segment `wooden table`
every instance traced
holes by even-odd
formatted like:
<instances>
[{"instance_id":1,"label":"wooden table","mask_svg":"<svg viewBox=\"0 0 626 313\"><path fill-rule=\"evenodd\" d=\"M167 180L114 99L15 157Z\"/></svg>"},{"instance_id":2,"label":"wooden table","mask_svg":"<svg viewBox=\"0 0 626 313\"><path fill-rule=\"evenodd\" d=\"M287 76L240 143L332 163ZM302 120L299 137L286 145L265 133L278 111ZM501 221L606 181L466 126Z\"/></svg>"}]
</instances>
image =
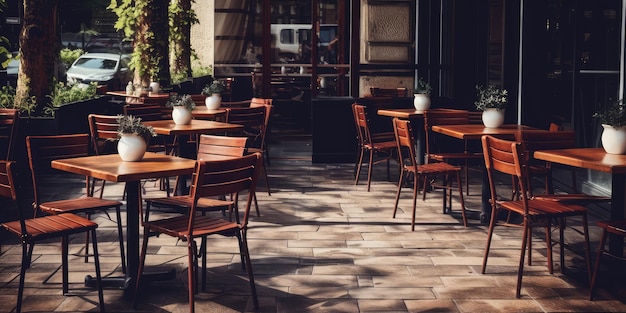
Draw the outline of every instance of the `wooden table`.
<instances>
[{"instance_id":1,"label":"wooden table","mask_svg":"<svg viewBox=\"0 0 626 313\"><path fill-rule=\"evenodd\" d=\"M393 109L383 109L377 110L377 114L379 115L391 117L395 117L403 119L410 119L423 118L424 112L423 110L418 110L411 108L401 108L395 109L391 108Z\"/></svg>"},{"instance_id":2,"label":"wooden table","mask_svg":"<svg viewBox=\"0 0 626 313\"><path fill-rule=\"evenodd\" d=\"M499 137L504 137L513 138L517 132L524 130L536 130L536 129L528 126L520 125L503 125L497 128L488 128L481 124L465 124L463 125L435 125L431 127L432 131L446 135L455 138L463 140L479 140L484 135L491 135ZM488 223L491 214L490 193L488 179L488 175L483 165L482 185L481 192L481 213L480 217L481 223Z\"/></svg>"},{"instance_id":3,"label":"wooden table","mask_svg":"<svg viewBox=\"0 0 626 313\"><path fill-rule=\"evenodd\" d=\"M182 125L175 124L173 120L167 120L149 121L143 122L144 125L153 127L156 133L162 135L184 135L207 134L221 133L226 132L239 131L243 129L242 125L220 122L205 120L197 120L193 119L190 124Z\"/></svg>"},{"instance_id":4,"label":"wooden table","mask_svg":"<svg viewBox=\"0 0 626 313\"><path fill-rule=\"evenodd\" d=\"M192 112L193 117L199 119L210 120L214 120L218 117L226 114L226 109L221 108L217 109L209 109L205 106L203 106L197 105Z\"/></svg>"},{"instance_id":5,"label":"wooden table","mask_svg":"<svg viewBox=\"0 0 626 313\"><path fill-rule=\"evenodd\" d=\"M625 214L626 194L626 155L618 155L606 153L603 148L573 148L575 149L543 150L534 152L534 158L575 167L588 169L612 174L611 175L611 193L610 220L619 220L623 219ZM609 250L617 255L622 255L623 251L622 247L623 241L623 237L613 235L609 237Z\"/></svg>"},{"instance_id":6,"label":"wooden table","mask_svg":"<svg viewBox=\"0 0 626 313\"><path fill-rule=\"evenodd\" d=\"M139 213L141 206L140 181L144 179L168 177L182 175L191 175L195 165L195 160L147 152L142 160L137 162L123 162L117 154L103 155L75 158L54 160L51 164L52 168L114 182L126 182L127 202L127 227L126 242L127 272L125 277L119 278L109 278L109 282L102 284L109 285L117 285L125 289L125 295L133 296L139 261Z\"/></svg>"}]
</instances>

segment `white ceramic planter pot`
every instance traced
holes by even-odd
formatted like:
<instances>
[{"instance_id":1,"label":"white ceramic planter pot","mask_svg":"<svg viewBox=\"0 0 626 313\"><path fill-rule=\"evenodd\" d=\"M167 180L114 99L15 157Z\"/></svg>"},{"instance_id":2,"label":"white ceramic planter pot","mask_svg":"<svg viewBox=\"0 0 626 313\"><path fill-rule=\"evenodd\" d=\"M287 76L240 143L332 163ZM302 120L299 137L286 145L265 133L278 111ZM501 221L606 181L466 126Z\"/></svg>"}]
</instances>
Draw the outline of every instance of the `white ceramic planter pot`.
<instances>
[{"instance_id":1,"label":"white ceramic planter pot","mask_svg":"<svg viewBox=\"0 0 626 313\"><path fill-rule=\"evenodd\" d=\"M190 124L191 121L193 116L192 115L191 111L190 111L186 108L182 106L174 106L173 109L172 114L172 118L175 124L180 125L185 125Z\"/></svg>"},{"instance_id":2,"label":"white ceramic planter pot","mask_svg":"<svg viewBox=\"0 0 626 313\"><path fill-rule=\"evenodd\" d=\"M605 151L610 154L626 154L626 126L617 127L617 128L604 124L603 125L603 132L601 138L602 145Z\"/></svg>"},{"instance_id":3,"label":"white ceramic planter pot","mask_svg":"<svg viewBox=\"0 0 626 313\"><path fill-rule=\"evenodd\" d=\"M120 157L123 161L140 161L143 157L145 153L147 148L147 144L145 140L141 137L137 135L131 134L123 134L120 139L117 146L118 153Z\"/></svg>"},{"instance_id":4,"label":"white ceramic planter pot","mask_svg":"<svg viewBox=\"0 0 626 313\"><path fill-rule=\"evenodd\" d=\"M501 126L504 122L504 117L505 109L487 108L483 111L482 116L482 120L485 127L492 128L496 128Z\"/></svg>"},{"instance_id":5,"label":"white ceramic planter pot","mask_svg":"<svg viewBox=\"0 0 626 313\"><path fill-rule=\"evenodd\" d=\"M218 94L213 94L210 96L206 97L205 102L207 108L212 110L217 109L220 107L221 103L221 96Z\"/></svg>"},{"instance_id":6,"label":"white ceramic planter pot","mask_svg":"<svg viewBox=\"0 0 626 313\"><path fill-rule=\"evenodd\" d=\"M150 93L153 94L159 94L160 92L160 86L159 82L151 82L149 86Z\"/></svg>"},{"instance_id":7,"label":"white ceramic planter pot","mask_svg":"<svg viewBox=\"0 0 626 313\"><path fill-rule=\"evenodd\" d=\"M431 105L430 96L427 94L414 94L414 106L416 110L421 111L427 110L430 106Z\"/></svg>"}]
</instances>

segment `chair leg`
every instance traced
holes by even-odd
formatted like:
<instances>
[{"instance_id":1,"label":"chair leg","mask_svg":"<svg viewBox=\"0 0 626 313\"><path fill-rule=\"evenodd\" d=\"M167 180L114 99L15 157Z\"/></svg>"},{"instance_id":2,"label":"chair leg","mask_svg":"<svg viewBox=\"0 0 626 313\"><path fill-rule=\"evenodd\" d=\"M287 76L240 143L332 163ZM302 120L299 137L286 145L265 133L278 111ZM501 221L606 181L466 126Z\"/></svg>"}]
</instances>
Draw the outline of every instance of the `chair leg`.
<instances>
[{"instance_id":1,"label":"chair leg","mask_svg":"<svg viewBox=\"0 0 626 313\"><path fill-rule=\"evenodd\" d=\"M62 240L62 291L64 295L68 293L69 289L68 278L68 248L69 240L68 236L63 236L61 242Z\"/></svg>"},{"instance_id":2,"label":"chair leg","mask_svg":"<svg viewBox=\"0 0 626 313\"><path fill-rule=\"evenodd\" d=\"M146 254L147 250L148 240L150 236L150 229L144 226L143 238L139 262L134 294L132 306L135 310L137 306L138 294L140 289L140 285L143 272L145 263Z\"/></svg>"},{"instance_id":3,"label":"chair leg","mask_svg":"<svg viewBox=\"0 0 626 313\"><path fill-rule=\"evenodd\" d=\"M360 153L357 163L357 165L355 179L355 185L358 185L359 178L361 170L363 160L365 151L364 150L362 147Z\"/></svg>"},{"instance_id":4,"label":"chair leg","mask_svg":"<svg viewBox=\"0 0 626 313\"><path fill-rule=\"evenodd\" d=\"M187 244L188 248L188 290L189 312L191 313L195 312L195 304L194 306L195 301L194 280L195 282L194 275L194 269L195 263L194 261L195 255L193 246L195 245L195 241L193 239L189 239Z\"/></svg>"},{"instance_id":5,"label":"chair leg","mask_svg":"<svg viewBox=\"0 0 626 313\"><path fill-rule=\"evenodd\" d=\"M591 281L591 250L589 236L587 214L585 213L582 217L583 222L584 238L586 244L585 249L586 247L586 261L588 276L588 280Z\"/></svg>"},{"instance_id":6,"label":"chair leg","mask_svg":"<svg viewBox=\"0 0 626 313\"><path fill-rule=\"evenodd\" d=\"M94 228L91 232L92 241L94 258L94 262L96 274L96 282L98 291L99 305L101 312L105 312L103 293L102 282L101 271L100 266L98 249L97 244L97 239L95 230Z\"/></svg>"},{"instance_id":7,"label":"chair leg","mask_svg":"<svg viewBox=\"0 0 626 313\"><path fill-rule=\"evenodd\" d=\"M16 310L17 313L21 312L21 308L22 302L25 279L26 270L30 267L30 259L29 255L29 251L33 250L26 243L22 243L22 258L20 270L20 275L18 291Z\"/></svg>"},{"instance_id":8,"label":"chair leg","mask_svg":"<svg viewBox=\"0 0 626 313\"><path fill-rule=\"evenodd\" d=\"M490 246L493 234L493 230L494 230L497 219L498 210L492 210L491 218L488 233L485 251L484 254L482 268L481 273L485 275L486 269L488 256L489 254Z\"/></svg>"},{"instance_id":9,"label":"chair leg","mask_svg":"<svg viewBox=\"0 0 626 313\"><path fill-rule=\"evenodd\" d=\"M256 289L253 272L249 250L247 244L247 239L246 232L242 231L240 234L241 240L240 238L241 246L242 253L245 254L244 257L246 264L246 270L248 274L251 291L253 299L254 307L257 311L259 308L258 299Z\"/></svg>"},{"instance_id":10,"label":"chair leg","mask_svg":"<svg viewBox=\"0 0 626 313\"><path fill-rule=\"evenodd\" d=\"M606 242L607 236L608 233L606 229L603 229L599 245L593 272L590 285L589 296L589 300L593 300L593 294L597 279L597 277L600 267L601 257L603 253Z\"/></svg>"},{"instance_id":11,"label":"chair leg","mask_svg":"<svg viewBox=\"0 0 626 313\"><path fill-rule=\"evenodd\" d=\"M206 254L207 246L207 238L208 237L204 236L201 239L201 243L200 254L202 258L202 262L201 287L202 291L204 292L206 291L207 269L207 252Z\"/></svg>"},{"instance_id":12,"label":"chair leg","mask_svg":"<svg viewBox=\"0 0 626 313\"><path fill-rule=\"evenodd\" d=\"M549 273L553 275L553 260L551 230L551 226L552 225L548 224L545 229L547 256L548 265ZM563 264L561 262L561 269L563 268ZM563 260L563 256L561 251L561 257ZM529 257L529 266L530 264L530 255ZM560 234L561 239L562 238L562 234ZM559 227L560 229L560 224Z\"/></svg>"},{"instance_id":13,"label":"chair leg","mask_svg":"<svg viewBox=\"0 0 626 313\"><path fill-rule=\"evenodd\" d=\"M464 227L467 227L467 220L465 206L461 180L459 172L456 172L457 180L457 184L459 191L459 199L461 207L462 216L463 222Z\"/></svg>"},{"instance_id":14,"label":"chair leg","mask_svg":"<svg viewBox=\"0 0 626 313\"><path fill-rule=\"evenodd\" d=\"M374 152L373 149L370 149L370 151L368 163L367 185L367 190L369 193L370 189L371 181L373 165L374 156Z\"/></svg>"},{"instance_id":15,"label":"chair leg","mask_svg":"<svg viewBox=\"0 0 626 313\"><path fill-rule=\"evenodd\" d=\"M417 174L415 178L414 176L413 182L414 186L413 187L413 197L412 210L412 214L411 231L414 231L415 225L416 209L416 205L418 190L418 183Z\"/></svg>"},{"instance_id":16,"label":"chair leg","mask_svg":"<svg viewBox=\"0 0 626 313\"><path fill-rule=\"evenodd\" d=\"M528 225L529 222L526 219L524 222L524 227L521 251L520 254L520 259L518 271L518 277L516 289L516 298L520 298L521 296L521 288L522 280L524 265L524 259L526 251L528 239L528 235L532 232L531 231Z\"/></svg>"},{"instance_id":17,"label":"chair leg","mask_svg":"<svg viewBox=\"0 0 626 313\"><path fill-rule=\"evenodd\" d=\"M398 185L398 187L395 202L393 214L393 219L394 217L395 219L398 206L400 194L401 193L402 185L404 182L404 177L405 173L403 170L400 174Z\"/></svg>"},{"instance_id":18,"label":"chair leg","mask_svg":"<svg viewBox=\"0 0 626 313\"><path fill-rule=\"evenodd\" d=\"M265 182L268 195L269 196L271 196L269 180L268 175L266 168L267 167L263 164L261 167L264 174Z\"/></svg>"},{"instance_id":19,"label":"chair leg","mask_svg":"<svg viewBox=\"0 0 626 313\"><path fill-rule=\"evenodd\" d=\"M126 274L126 265L125 252L124 245L123 228L121 214L121 210L120 206L116 206L116 213L118 233L118 237L120 249L121 262L122 270L123 273Z\"/></svg>"}]
</instances>

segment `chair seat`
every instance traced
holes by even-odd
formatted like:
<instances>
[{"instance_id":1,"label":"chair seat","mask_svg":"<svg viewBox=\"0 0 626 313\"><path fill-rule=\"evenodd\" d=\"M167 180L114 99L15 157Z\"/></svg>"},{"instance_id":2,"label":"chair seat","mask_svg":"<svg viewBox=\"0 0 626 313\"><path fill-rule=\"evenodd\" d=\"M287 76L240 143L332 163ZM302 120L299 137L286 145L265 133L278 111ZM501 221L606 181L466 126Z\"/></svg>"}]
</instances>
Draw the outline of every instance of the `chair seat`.
<instances>
[{"instance_id":1,"label":"chair seat","mask_svg":"<svg viewBox=\"0 0 626 313\"><path fill-rule=\"evenodd\" d=\"M239 230L239 226L237 223L217 218L206 216L196 216L194 221L193 238L200 237L212 234L232 234L232 232ZM155 221L148 222L144 222L144 226L151 231L162 233L185 240L189 239L189 234L188 230L189 224L189 217L184 215Z\"/></svg>"},{"instance_id":2,"label":"chair seat","mask_svg":"<svg viewBox=\"0 0 626 313\"><path fill-rule=\"evenodd\" d=\"M563 217L586 214L587 209L585 207L578 205L566 204L551 200L543 199L528 199L528 213L530 217L539 218ZM500 206L506 209L523 215L525 211L523 201L519 200L520 201L507 201L497 202Z\"/></svg>"},{"instance_id":3,"label":"chair seat","mask_svg":"<svg viewBox=\"0 0 626 313\"><path fill-rule=\"evenodd\" d=\"M388 149L392 149L396 148L396 144L395 139L394 141L374 142L371 144L365 144L364 146L369 149L380 150Z\"/></svg>"},{"instance_id":4,"label":"chair seat","mask_svg":"<svg viewBox=\"0 0 626 313\"><path fill-rule=\"evenodd\" d=\"M187 195L183 196L177 196L158 198L146 199L145 202L150 202L154 205L160 205L172 207L191 208L193 199ZM225 206L234 205L234 201L224 200L209 198L199 198L197 208L198 211L202 211L207 208L213 208L220 209Z\"/></svg>"},{"instance_id":5,"label":"chair seat","mask_svg":"<svg viewBox=\"0 0 626 313\"><path fill-rule=\"evenodd\" d=\"M452 152L450 153L439 153L429 154L429 158L435 160L444 162L447 160L452 160L457 159L462 160L475 158L476 159L480 159L484 158L482 153L472 152L462 152L456 153Z\"/></svg>"},{"instance_id":6,"label":"chair seat","mask_svg":"<svg viewBox=\"0 0 626 313\"><path fill-rule=\"evenodd\" d=\"M85 197L81 198L77 198L40 203L40 209L45 212L53 214L82 211L89 211L104 210L113 207L120 206L123 204L118 201L103 199L92 197Z\"/></svg>"},{"instance_id":7,"label":"chair seat","mask_svg":"<svg viewBox=\"0 0 626 313\"><path fill-rule=\"evenodd\" d=\"M53 215L25 220L26 232L30 235L27 240L31 241L61 236L70 235L96 229L98 224L82 217L73 214L69 214L65 214ZM3 223L4 227L9 231L19 236L23 233L22 232L19 220Z\"/></svg>"},{"instance_id":8,"label":"chair seat","mask_svg":"<svg viewBox=\"0 0 626 313\"><path fill-rule=\"evenodd\" d=\"M454 172L461 171L461 167L460 166L456 166L443 162L434 162L432 163L424 164L422 165L418 165L417 170L419 174L444 173L447 172Z\"/></svg>"}]
</instances>

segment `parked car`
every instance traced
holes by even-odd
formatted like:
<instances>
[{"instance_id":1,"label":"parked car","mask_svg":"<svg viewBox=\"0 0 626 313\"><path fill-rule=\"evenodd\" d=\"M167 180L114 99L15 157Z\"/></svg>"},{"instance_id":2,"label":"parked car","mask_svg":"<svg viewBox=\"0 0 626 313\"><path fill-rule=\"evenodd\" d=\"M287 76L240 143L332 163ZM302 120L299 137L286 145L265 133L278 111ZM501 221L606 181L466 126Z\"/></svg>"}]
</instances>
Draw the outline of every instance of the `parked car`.
<instances>
[{"instance_id":1,"label":"parked car","mask_svg":"<svg viewBox=\"0 0 626 313\"><path fill-rule=\"evenodd\" d=\"M80 56L72 65L67 72L67 80L68 84L79 83L89 84L95 82L99 85L106 85L109 90L122 90L132 78L132 74L129 69L128 65L130 61L130 56L125 54L99 53L87 53Z\"/></svg>"}]
</instances>

